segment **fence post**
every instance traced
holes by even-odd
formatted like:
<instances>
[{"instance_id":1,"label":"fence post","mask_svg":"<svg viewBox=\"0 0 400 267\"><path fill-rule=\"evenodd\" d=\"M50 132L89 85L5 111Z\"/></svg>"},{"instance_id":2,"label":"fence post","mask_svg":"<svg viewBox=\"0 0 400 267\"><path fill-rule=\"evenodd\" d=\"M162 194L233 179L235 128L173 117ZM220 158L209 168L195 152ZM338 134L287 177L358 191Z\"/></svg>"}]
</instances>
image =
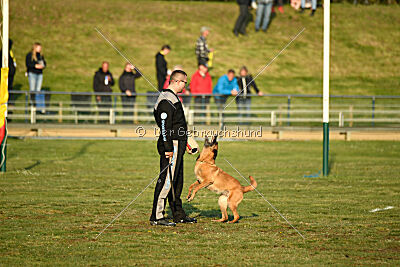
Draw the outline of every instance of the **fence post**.
<instances>
[{"instance_id":1,"label":"fence post","mask_svg":"<svg viewBox=\"0 0 400 267\"><path fill-rule=\"evenodd\" d=\"M115 124L115 118L114 109L110 109L109 112L109 120L110 124Z\"/></svg>"},{"instance_id":2,"label":"fence post","mask_svg":"<svg viewBox=\"0 0 400 267\"><path fill-rule=\"evenodd\" d=\"M27 91L25 94L25 115L28 115L28 111L29 99L29 95ZM25 116L25 123L29 122L27 120L27 116Z\"/></svg>"},{"instance_id":3,"label":"fence post","mask_svg":"<svg viewBox=\"0 0 400 267\"><path fill-rule=\"evenodd\" d=\"M290 122L289 118L290 120L290 115L291 101L291 97L292 96L288 95L287 111L287 119L288 117L287 125L290 126Z\"/></svg>"},{"instance_id":4,"label":"fence post","mask_svg":"<svg viewBox=\"0 0 400 267\"><path fill-rule=\"evenodd\" d=\"M31 107L31 115L30 113L31 117L31 124L35 124L36 122L36 107L32 106Z\"/></svg>"},{"instance_id":5,"label":"fence post","mask_svg":"<svg viewBox=\"0 0 400 267\"><path fill-rule=\"evenodd\" d=\"M58 122L61 123L62 123L63 120L62 115L63 117L62 111L63 103L61 102L59 102L59 117Z\"/></svg>"},{"instance_id":6,"label":"fence post","mask_svg":"<svg viewBox=\"0 0 400 267\"><path fill-rule=\"evenodd\" d=\"M271 127L275 127L276 125L276 116L275 111L271 111Z\"/></svg>"},{"instance_id":7,"label":"fence post","mask_svg":"<svg viewBox=\"0 0 400 267\"><path fill-rule=\"evenodd\" d=\"M342 111L340 111L339 114L339 125L337 126L341 127L344 127L344 115Z\"/></svg>"},{"instance_id":8,"label":"fence post","mask_svg":"<svg viewBox=\"0 0 400 267\"><path fill-rule=\"evenodd\" d=\"M372 126L374 127L375 110L375 97L376 96L372 97Z\"/></svg>"},{"instance_id":9,"label":"fence post","mask_svg":"<svg viewBox=\"0 0 400 267\"><path fill-rule=\"evenodd\" d=\"M194 123L194 110L188 110L188 123L191 127Z\"/></svg>"},{"instance_id":10,"label":"fence post","mask_svg":"<svg viewBox=\"0 0 400 267\"><path fill-rule=\"evenodd\" d=\"M350 105L349 108L349 116L350 118L349 123L349 127L353 127L353 105Z\"/></svg>"}]
</instances>

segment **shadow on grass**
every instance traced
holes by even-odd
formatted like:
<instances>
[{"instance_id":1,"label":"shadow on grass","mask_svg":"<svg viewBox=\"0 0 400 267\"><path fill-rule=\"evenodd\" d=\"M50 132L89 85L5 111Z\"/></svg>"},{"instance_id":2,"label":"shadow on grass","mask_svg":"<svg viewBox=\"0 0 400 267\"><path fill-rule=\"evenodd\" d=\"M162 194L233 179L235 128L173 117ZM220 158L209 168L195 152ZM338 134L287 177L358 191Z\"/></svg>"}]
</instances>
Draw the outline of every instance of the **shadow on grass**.
<instances>
[{"instance_id":1,"label":"shadow on grass","mask_svg":"<svg viewBox=\"0 0 400 267\"><path fill-rule=\"evenodd\" d=\"M33 164L29 166L24 168L24 170L30 170L34 168L42 163L40 160L35 160L37 161Z\"/></svg>"},{"instance_id":2,"label":"shadow on grass","mask_svg":"<svg viewBox=\"0 0 400 267\"><path fill-rule=\"evenodd\" d=\"M90 143L85 143L78 152L77 152L72 156L68 158L64 159L64 161L70 161L75 159L85 154L86 154L87 150L90 146L94 144L94 142L88 142ZM40 160L36 160L36 162L35 163L24 168L24 170L30 170L36 167L37 166L38 166L43 162ZM55 160L51 160L49 161L45 163L53 163L54 161Z\"/></svg>"},{"instance_id":3,"label":"shadow on grass","mask_svg":"<svg viewBox=\"0 0 400 267\"><path fill-rule=\"evenodd\" d=\"M221 218L221 213L220 209L202 210L201 210L189 203L185 203L184 202L183 207L186 213L189 214L194 213L199 215L194 216L197 218L200 217L205 217L210 218L217 219ZM245 216L240 216L239 222L242 219L257 217L260 215L253 213L251 214L253 215ZM233 220L233 215L228 215L229 221ZM230 211L228 207L228 209L228 214ZM170 215L172 218L172 212Z\"/></svg>"},{"instance_id":4,"label":"shadow on grass","mask_svg":"<svg viewBox=\"0 0 400 267\"><path fill-rule=\"evenodd\" d=\"M85 154L86 154L88 148L94 144L94 142L91 142L84 144L81 148L76 154L69 158L66 158L65 161L70 161L75 159Z\"/></svg>"}]
</instances>

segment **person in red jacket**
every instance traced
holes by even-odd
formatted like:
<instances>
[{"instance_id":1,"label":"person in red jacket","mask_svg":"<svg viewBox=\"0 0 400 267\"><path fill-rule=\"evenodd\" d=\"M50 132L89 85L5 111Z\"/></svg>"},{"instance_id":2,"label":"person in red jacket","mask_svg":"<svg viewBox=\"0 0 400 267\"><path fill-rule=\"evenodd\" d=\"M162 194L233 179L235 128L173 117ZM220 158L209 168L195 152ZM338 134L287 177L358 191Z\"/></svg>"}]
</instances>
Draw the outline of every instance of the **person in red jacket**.
<instances>
[{"instance_id":1,"label":"person in red jacket","mask_svg":"<svg viewBox=\"0 0 400 267\"><path fill-rule=\"evenodd\" d=\"M206 64L202 62L200 62L198 68L198 70L191 76L190 90L193 96L194 94L195 109L200 109L204 110L209 103L210 101L210 96L198 95L196 97L196 94L212 94L212 82L211 77L208 72L208 68ZM202 113L201 112L200 116L204 116L206 114Z\"/></svg>"}]
</instances>

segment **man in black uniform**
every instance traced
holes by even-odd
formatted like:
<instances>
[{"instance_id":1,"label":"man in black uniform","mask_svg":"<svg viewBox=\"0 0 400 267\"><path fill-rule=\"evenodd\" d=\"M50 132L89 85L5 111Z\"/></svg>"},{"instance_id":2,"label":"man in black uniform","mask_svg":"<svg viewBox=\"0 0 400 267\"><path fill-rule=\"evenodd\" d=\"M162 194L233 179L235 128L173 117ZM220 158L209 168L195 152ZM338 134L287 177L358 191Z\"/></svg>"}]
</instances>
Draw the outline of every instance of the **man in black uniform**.
<instances>
[{"instance_id":1,"label":"man in black uniform","mask_svg":"<svg viewBox=\"0 0 400 267\"><path fill-rule=\"evenodd\" d=\"M166 80L168 68L167 70L167 60L166 62L165 57L171 50L171 49L169 45L166 45L162 46L161 51L156 54L156 72L158 85L158 89L160 92L163 88Z\"/></svg>"},{"instance_id":2,"label":"man in black uniform","mask_svg":"<svg viewBox=\"0 0 400 267\"><path fill-rule=\"evenodd\" d=\"M150 225L176 226L176 223L197 223L196 219L188 217L183 209L180 197L182 192L183 182L183 157L186 149L187 141L187 125L182 104L177 95L179 93L183 91L187 82L187 74L181 70L176 70L171 73L168 89L162 90L156 102L154 109L154 116L157 124L160 129L160 135L157 144L158 153L160 154L160 175L155 188L152 214L150 218ZM170 222L164 217L166 201L167 197L172 213L174 222Z\"/></svg>"}]
</instances>

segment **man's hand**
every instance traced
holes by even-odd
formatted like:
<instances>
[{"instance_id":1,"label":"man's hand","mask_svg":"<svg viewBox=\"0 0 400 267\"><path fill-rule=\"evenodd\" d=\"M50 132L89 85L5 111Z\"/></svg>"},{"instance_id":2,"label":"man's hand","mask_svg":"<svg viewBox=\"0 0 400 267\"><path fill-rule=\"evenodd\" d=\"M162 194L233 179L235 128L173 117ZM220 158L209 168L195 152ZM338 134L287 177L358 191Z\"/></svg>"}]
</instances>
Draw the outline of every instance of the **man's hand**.
<instances>
[{"instance_id":1,"label":"man's hand","mask_svg":"<svg viewBox=\"0 0 400 267\"><path fill-rule=\"evenodd\" d=\"M35 64L35 68L38 69L42 69L45 67L43 65L39 64Z\"/></svg>"},{"instance_id":2,"label":"man's hand","mask_svg":"<svg viewBox=\"0 0 400 267\"><path fill-rule=\"evenodd\" d=\"M231 93L234 97L235 96L239 93L235 90L232 90Z\"/></svg>"},{"instance_id":3,"label":"man's hand","mask_svg":"<svg viewBox=\"0 0 400 267\"><path fill-rule=\"evenodd\" d=\"M127 96L132 96L132 94L130 90L126 90L125 92Z\"/></svg>"},{"instance_id":4,"label":"man's hand","mask_svg":"<svg viewBox=\"0 0 400 267\"><path fill-rule=\"evenodd\" d=\"M214 48L210 48L209 50L210 52L214 52Z\"/></svg>"},{"instance_id":5,"label":"man's hand","mask_svg":"<svg viewBox=\"0 0 400 267\"><path fill-rule=\"evenodd\" d=\"M96 98L97 102L101 102L101 97L100 96L96 96Z\"/></svg>"},{"instance_id":6,"label":"man's hand","mask_svg":"<svg viewBox=\"0 0 400 267\"><path fill-rule=\"evenodd\" d=\"M258 94L258 96L263 96L264 95L263 92L259 91Z\"/></svg>"},{"instance_id":7,"label":"man's hand","mask_svg":"<svg viewBox=\"0 0 400 267\"><path fill-rule=\"evenodd\" d=\"M166 159L167 158L172 158L173 156L173 152L165 152Z\"/></svg>"}]
</instances>

